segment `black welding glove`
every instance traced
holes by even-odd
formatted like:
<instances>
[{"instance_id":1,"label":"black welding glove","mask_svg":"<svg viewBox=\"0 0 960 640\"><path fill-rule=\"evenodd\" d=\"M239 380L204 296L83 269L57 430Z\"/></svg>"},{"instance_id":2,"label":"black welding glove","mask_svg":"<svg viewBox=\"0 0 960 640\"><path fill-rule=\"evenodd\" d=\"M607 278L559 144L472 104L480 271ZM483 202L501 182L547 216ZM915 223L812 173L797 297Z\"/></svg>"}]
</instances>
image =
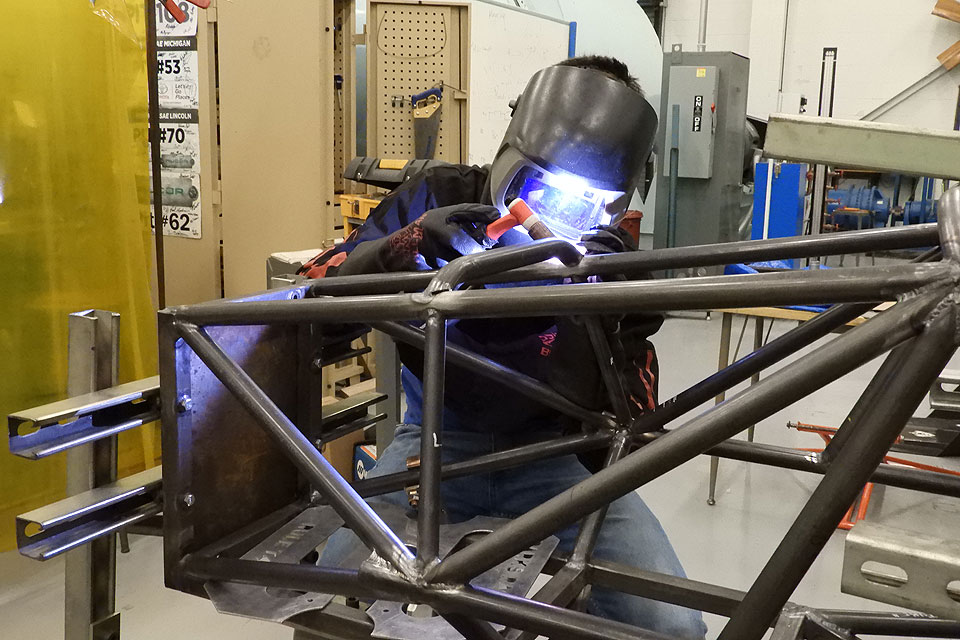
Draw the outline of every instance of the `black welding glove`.
<instances>
[{"instance_id":1,"label":"black welding glove","mask_svg":"<svg viewBox=\"0 0 960 640\"><path fill-rule=\"evenodd\" d=\"M362 243L357 246L339 268L337 275L367 274L400 271L415 271L441 268L443 264L461 256L482 251L490 244L485 234L486 225L498 219L501 215L497 207L475 203L465 203L430 210L405 227L386 237Z\"/></svg>"},{"instance_id":2,"label":"black welding glove","mask_svg":"<svg viewBox=\"0 0 960 640\"><path fill-rule=\"evenodd\" d=\"M586 248L586 255L599 255L613 253L618 253L637 250L637 244L631 235L620 227L606 226L599 226L592 230L581 238L581 244Z\"/></svg>"},{"instance_id":3,"label":"black welding glove","mask_svg":"<svg viewBox=\"0 0 960 640\"><path fill-rule=\"evenodd\" d=\"M658 331L663 321L660 314L607 314L601 317L601 322L608 337L615 365L632 400L631 404L638 412L656 407L658 367L655 349L647 338ZM558 318L556 344L551 357L551 369L548 380L555 389L579 404L593 410L610 409L610 400L601 375L596 354L585 326L578 318L566 316ZM581 241L586 249L586 255L596 255L638 250L636 243L626 231L615 227L603 226L585 234ZM607 276L603 279L621 281L627 278L621 276Z\"/></svg>"}]
</instances>

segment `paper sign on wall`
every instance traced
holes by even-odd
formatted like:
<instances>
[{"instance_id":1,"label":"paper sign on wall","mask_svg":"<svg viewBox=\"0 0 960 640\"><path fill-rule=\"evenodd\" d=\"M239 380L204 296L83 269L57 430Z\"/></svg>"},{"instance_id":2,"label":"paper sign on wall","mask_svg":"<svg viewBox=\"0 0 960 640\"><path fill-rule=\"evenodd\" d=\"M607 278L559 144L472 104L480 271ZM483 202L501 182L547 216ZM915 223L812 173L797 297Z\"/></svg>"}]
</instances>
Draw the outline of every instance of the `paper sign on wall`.
<instances>
[{"instance_id":1,"label":"paper sign on wall","mask_svg":"<svg viewBox=\"0 0 960 640\"><path fill-rule=\"evenodd\" d=\"M158 3L157 30L158 89L160 112L160 158L163 208L162 221L164 235L198 239L202 237L201 222L199 115L199 80L197 42L198 8L189 3L179 2L179 6L187 16L187 20L181 24L172 19L163 6Z\"/></svg>"}]
</instances>

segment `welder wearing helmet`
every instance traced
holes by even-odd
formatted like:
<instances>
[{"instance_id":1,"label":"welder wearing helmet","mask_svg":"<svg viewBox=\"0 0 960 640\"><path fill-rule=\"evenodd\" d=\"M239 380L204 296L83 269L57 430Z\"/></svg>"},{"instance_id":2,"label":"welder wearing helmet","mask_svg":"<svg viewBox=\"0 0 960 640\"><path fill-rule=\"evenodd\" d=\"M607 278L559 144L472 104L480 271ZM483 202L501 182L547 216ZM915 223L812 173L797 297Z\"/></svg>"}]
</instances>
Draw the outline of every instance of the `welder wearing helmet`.
<instances>
[{"instance_id":1,"label":"welder wearing helmet","mask_svg":"<svg viewBox=\"0 0 960 640\"><path fill-rule=\"evenodd\" d=\"M570 59L534 74L519 99L496 157L488 167L444 165L425 170L388 195L345 243L314 258L300 272L312 277L435 269L460 256L477 252L496 246L530 242L532 230L504 222L513 201L522 199L551 234L578 244L588 254L637 250L632 238L616 226L642 179L657 127L656 114L623 63L608 57L592 56ZM584 328L569 318L456 319L447 321L448 341L546 383L584 407L606 410L608 402L591 344ZM474 375L448 362L444 398L442 459L445 464L549 439L581 426L509 387ZM516 518L588 477L590 461L570 455L497 472L445 480L440 489L447 521L461 522L477 516ZM610 505L595 548L593 557L655 572L683 576L683 568L657 519L634 491ZM656 353L648 339L663 323L660 315L639 314L607 319L616 363L631 394L635 413L655 408L658 373ZM706 630L699 612L595 587L586 605L589 612L678 638L703 638ZM398 344L407 410L391 444L381 452L373 476L405 471L408 458L419 455L423 396L423 353L417 349ZM345 566L366 557L358 538L346 530L331 537L320 564ZM576 524L558 533L561 551L571 552L579 528ZM408 506L408 497L401 492L375 499Z\"/></svg>"}]
</instances>

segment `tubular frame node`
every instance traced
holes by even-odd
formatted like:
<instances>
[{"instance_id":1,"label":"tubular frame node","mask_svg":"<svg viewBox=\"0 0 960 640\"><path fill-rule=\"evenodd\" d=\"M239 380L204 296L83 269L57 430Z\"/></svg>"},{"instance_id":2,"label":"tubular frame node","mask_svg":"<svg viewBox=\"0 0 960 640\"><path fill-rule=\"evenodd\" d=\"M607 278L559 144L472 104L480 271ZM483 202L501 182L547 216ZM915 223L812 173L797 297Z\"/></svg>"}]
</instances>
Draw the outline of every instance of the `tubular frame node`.
<instances>
[{"instance_id":1,"label":"tubular frame node","mask_svg":"<svg viewBox=\"0 0 960 640\"><path fill-rule=\"evenodd\" d=\"M160 315L161 371L160 409L164 433L164 542L167 585L211 598L219 606L339 637L430 635L430 630L472 638L664 639L663 635L589 615L581 609L592 585L728 616L722 640L759 640L770 626L780 638L849 637L856 633L960 638L960 623L931 617L807 609L788 601L863 484L869 481L960 497L960 478L884 465L880 461L958 346L957 286L960 281L960 192L956 186L941 198L939 224L582 258L564 242L544 241L453 261L438 272L333 278L249 298L165 309ZM824 475L755 582L746 592L598 561L592 553L609 503L704 453ZM419 468L349 483L328 464L310 435L321 414L310 364L329 326L360 322L424 351L424 405ZM611 352L611 323L600 322L603 314L816 303L837 305L637 418ZM464 318L509 318L528 316L575 316L587 330L609 397L610 413L582 407L544 383L446 341L447 321ZM455 463L442 463L445 371L452 366L497 381L584 425L584 432ZM596 449L607 449L603 470L514 520L444 524L440 501L443 481ZM822 456L729 438L885 353L886 359ZM916 261L902 265L666 280L622 280L602 277L745 261L934 246ZM317 566L310 552L343 522L372 552L355 570ZM794 354L888 300L895 304L766 376L756 384L698 415L687 415L707 400ZM418 484L418 517L414 521L364 500ZM553 577L532 596L501 579L518 558ZM440 615L422 623L391 614L396 603L425 603ZM556 554L554 533L579 522L580 531L571 554ZM332 594L378 601L365 613L332 603ZM534 281L529 287L483 288L484 284ZM263 589L282 601L265 614Z\"/></svg>"}]
</instances>

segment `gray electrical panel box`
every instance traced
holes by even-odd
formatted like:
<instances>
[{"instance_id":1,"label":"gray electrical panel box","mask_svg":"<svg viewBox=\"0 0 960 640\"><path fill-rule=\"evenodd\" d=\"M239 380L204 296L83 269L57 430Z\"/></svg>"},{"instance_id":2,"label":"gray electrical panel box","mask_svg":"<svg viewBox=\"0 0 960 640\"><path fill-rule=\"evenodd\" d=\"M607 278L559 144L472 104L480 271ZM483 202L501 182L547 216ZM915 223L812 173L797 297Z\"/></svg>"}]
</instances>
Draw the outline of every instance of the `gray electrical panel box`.
<instances>
[{"instance_id":1,"label":"gray electrical panel box","mask_svg":"<svg viewBox=\"0 0 960 640\"><path fill-rule=\"evenodd\" d=\"M749 236L747 223L752 196L743 184L745 173L752 161L752 142L747 134L746 112L749 59L731 52L684 52L678 44L664 56L657 145L656 202L653 247L686 246L739 240ZM674 131L676 135L677 176L670 176L671 150L674 146ZM679 109L678 127L673 126L673 105Z\"/></svg>"},{"instance_id":2,"label":"gray electrical panel box","mask_svg":"<svg viewBox=\"0 0 960 640\"><path fill-rule=\"evenodd\" d=\"M678 130L679 169L678 176L684 178L697 178L706 179L712 177L716 123L716 97L719 80L719 69L715 66L670 66L669 83L666 102L668 110L662 114L666 128L667 149L672 148L675 126ZM666 175L670 175L670 164L666 163ZM678 110L680 116L675 120L674 115Z\"/></svg>"}]
</instances>

